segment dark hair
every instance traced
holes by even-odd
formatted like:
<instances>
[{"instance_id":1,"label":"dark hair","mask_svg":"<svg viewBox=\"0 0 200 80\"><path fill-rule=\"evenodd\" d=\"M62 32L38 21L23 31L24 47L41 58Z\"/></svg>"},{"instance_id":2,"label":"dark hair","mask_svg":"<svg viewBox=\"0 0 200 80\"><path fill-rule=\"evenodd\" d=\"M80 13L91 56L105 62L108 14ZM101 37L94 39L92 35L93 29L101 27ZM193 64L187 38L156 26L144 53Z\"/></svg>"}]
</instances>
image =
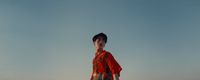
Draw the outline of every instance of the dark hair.
<instances>
[{"instance_id":1,"label":"dark hair","mask_svg":"<svg viewBox=\"0 0 200 80\"><path fill-rule=\"evenodd\" d=\"M97 39L100 37L102 37L106 44L107 42L107 35L103 33L98 33L100 34L96 34L92 39L94 43L96 40Z\"/></svg>"}]
</instances>

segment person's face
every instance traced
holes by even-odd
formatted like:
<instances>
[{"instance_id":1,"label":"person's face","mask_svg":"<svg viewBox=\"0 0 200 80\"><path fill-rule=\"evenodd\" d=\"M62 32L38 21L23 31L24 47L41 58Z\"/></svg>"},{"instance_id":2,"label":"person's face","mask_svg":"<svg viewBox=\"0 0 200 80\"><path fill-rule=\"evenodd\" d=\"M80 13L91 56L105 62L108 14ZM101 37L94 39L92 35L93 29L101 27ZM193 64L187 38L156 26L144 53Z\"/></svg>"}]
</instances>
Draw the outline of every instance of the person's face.
<instances>
[{"instance_id":1,"label":"person's face","mask_svg":"<svg viewBox=\"0 0 200 80\"><path fill-rule=\"evenodd\" d=\"M94 43L95 48L98 49L103 49L105 45L105 42L103 38L102 37L98 37Z\"/></svg>"}]
</instances>

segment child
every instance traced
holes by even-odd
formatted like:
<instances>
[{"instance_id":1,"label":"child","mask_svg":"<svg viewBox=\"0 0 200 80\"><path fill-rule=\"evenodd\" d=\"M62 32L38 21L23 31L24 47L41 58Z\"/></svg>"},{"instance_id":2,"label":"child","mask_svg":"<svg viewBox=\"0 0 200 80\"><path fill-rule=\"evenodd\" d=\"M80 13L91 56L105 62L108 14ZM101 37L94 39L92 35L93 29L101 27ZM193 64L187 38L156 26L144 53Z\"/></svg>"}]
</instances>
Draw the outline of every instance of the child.
<instances>
[{"instance_id":1,"label":"child","mask_svg":"<svg viewBox=\"0 0 200 80\"><path fill-rule=\"evenodd\" d=\"M120 72L122 69L120 65L118 63L114 58L111 53L104 50L105 45L107 41L107 37L106 34L102 33L98 33L100 34L95 35L92 40L93 40L94 46L96 50L95 56L93 60L93 68L92 75L90 80L119 80Z\"/></svg>"}]
</instances>

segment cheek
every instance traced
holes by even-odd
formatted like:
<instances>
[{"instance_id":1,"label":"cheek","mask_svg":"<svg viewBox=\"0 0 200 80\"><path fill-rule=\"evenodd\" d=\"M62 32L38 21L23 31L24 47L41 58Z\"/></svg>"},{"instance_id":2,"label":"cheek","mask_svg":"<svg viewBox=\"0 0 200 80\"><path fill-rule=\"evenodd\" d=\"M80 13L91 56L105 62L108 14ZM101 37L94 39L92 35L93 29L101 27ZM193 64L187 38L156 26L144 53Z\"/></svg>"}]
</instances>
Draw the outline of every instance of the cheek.
<instances>
[{"instance_id":1,"label":"cheek","mask_svg":"<svg viewBox=\"0 0 200 80\"><path fill-rule=\"evenodd\" d=\"M99 43L95 42L94 45L97 49L98 48L98 44Z\"/></svg>"},{"instance_id":2,"label":"cheek","mask_svg":"<svg viewBox=\"0 0 200 80\"><path fill-rule=\"evenodd\" d=\"M102 46L103 48L105 45L105 43L103 43Z\"/></svg>"}]
</instances>

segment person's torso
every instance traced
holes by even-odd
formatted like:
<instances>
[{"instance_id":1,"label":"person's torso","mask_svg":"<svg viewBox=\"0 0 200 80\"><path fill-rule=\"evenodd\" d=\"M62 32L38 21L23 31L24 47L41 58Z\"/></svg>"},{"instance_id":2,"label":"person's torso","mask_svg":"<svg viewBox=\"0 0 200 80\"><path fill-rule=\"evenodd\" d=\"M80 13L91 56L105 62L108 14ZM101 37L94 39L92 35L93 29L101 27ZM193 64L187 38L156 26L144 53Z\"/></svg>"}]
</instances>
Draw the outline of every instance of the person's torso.
<instances>
[{"instance_id":1,"label":"person's torso","mask_svg":"<svg viewBox=\"0 0 200 80\"><path fill-rule=\"evenodd\" d=\"M93 60L93 69L92 80L113 80L113 77L108 65L106 61L107 53L106 51L102 51L102 53L98 55L97 54Z\"/></svg>"}]
</instances>

